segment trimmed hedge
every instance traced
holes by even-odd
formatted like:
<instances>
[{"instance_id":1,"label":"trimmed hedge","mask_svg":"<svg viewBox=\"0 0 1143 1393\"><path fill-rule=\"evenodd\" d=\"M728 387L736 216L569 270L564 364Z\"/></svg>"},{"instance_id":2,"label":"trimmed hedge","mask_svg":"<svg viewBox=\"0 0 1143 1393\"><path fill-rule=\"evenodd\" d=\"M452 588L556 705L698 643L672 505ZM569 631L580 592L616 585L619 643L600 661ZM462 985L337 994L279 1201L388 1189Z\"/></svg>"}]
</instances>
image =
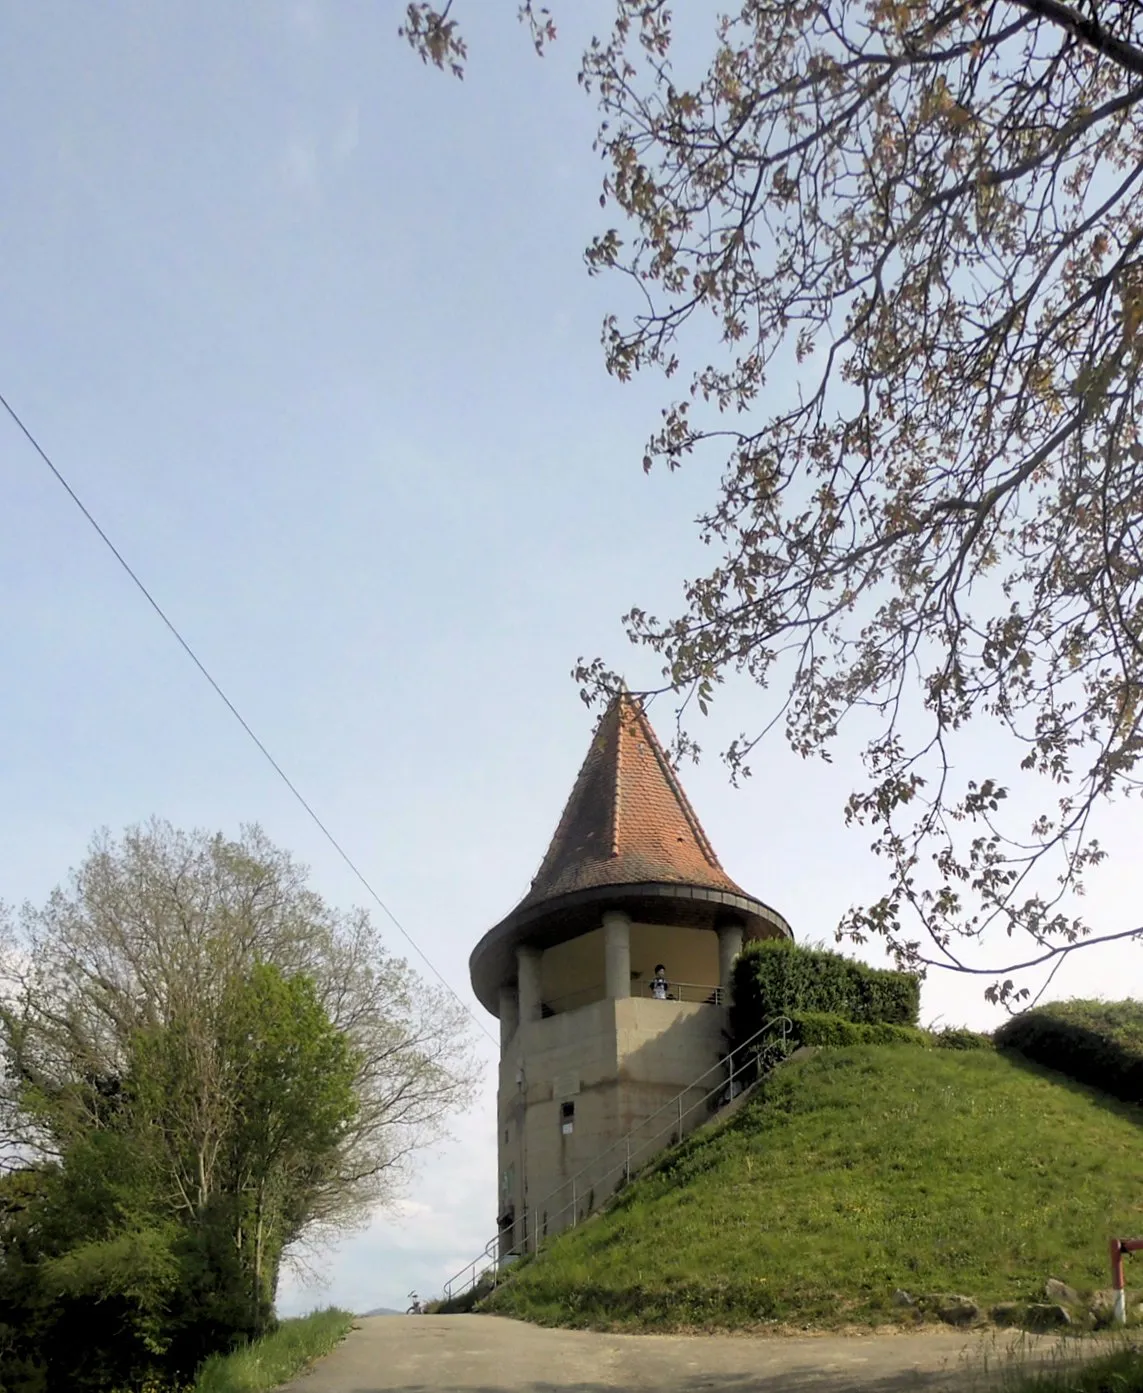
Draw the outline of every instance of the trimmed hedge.
<instances>
[{"instance_id":1,"label":"trimmed hedge","mask_svg":"<svg viewBox=\"0 0 1143 1393\"><path fill-rule=\"evenodd\" d=\"M1130 1103L1143 1104L1143 1002L1129 1000L1118 1002L1076 1000L1051 1003L1025 1012L1004 1023L996 1033L996 1044L1016 1051L1028 1059Z\"/></svg>"},{"instance_id":2,"label":"trimmed hedge","mask_svg":"<svg viewBox=\"0 0 1143 1393\"><path fill-rule=\"evenodd\" d=\"M934 1043L933 1037L915 1027L884 1022L855 1022L835 1014L809 1011L790 1013L793 1026L792 1039L799 1045L834 1047L861 1045L907 1044L918 1046L928 1046Z\"/></svg>"},{"instance_id":3,"label":"trimmed hedge","mask_svg":"<svg viewBox=\"0 0 1143 1393\"><path fill-rule=\"evenodd\" d=\"M949 1027L937 1032L933 1032L934 1043L940 1048L967 1050L978 1049L990 1049L996 1047L992 1036L965 1028Z\"/></svg>"},{"instance_id":4,"label":"trimmed hedge","mask_svg":"<svg viewBox=\"0 0 1143 1393\"><path fill-rule=\"evenodd\" d=\"M931 1032L915 1027L883 1022L854 1022L834 1014L819 1012L794 1012L789 1014L793 1025L792 1039L795 1044L834 1047L857 1045L905 1044L929 1048L971 1049L992 1048L992 1041L989 1036L963 1029L947 1029L941 1032Z\"/></svg>"},{"instance_id":5,"label":"trimmed hedge","mask_svg":"<svg viewBox=\"0 0 1143 1393\"><path fill-rule=\"evenodd\" d=\"M805 1013L828 1014L853 1022L916 1026L919 1007L920 980L912 974L877 969L828 951L802 948L785 939L748 942L734 966L730 1027L735 1041L745 1041L771 1017L780 1014Z\"/></svg>"}]
</instances>

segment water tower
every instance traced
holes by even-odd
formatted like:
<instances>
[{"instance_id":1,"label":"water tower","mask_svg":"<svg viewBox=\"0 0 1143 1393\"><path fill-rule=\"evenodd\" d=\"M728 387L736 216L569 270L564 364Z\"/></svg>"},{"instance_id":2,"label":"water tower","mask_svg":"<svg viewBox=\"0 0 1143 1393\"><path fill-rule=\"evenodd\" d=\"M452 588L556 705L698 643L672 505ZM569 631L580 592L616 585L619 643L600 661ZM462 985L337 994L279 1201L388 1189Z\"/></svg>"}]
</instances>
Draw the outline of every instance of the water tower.
<instances>
[{"instance_id":1,"label":"water tower","mask_svg":"<svg viewBox=\"0 0 1143 1393\"><path fill-rule=\"evenodd\" d=\"M726 1050L727 998L732 964L745 939L791 935L784 917L742 889L724 872L638 700L624 692L613 701L601 720L553 837L528 892L514 910L484 935L470 957L471 979L476 996L500 1021L501 1054L498 1101L499 1213L502 1252L522 1251L526 1244L587 1214L607 1197L591 1181L594 1159L717 1063ZM654 981L659 964L665 967L666 986Z\"/></svg>"}]
</instances>

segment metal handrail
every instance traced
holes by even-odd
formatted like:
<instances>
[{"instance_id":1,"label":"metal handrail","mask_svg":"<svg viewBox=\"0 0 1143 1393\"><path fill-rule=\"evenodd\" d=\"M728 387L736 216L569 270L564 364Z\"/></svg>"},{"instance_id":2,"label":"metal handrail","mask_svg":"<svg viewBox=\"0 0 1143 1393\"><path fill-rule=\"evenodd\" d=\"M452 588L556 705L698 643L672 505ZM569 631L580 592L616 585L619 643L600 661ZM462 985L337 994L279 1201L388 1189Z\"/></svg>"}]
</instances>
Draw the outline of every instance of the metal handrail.
<instances>
[{"instance_id":1,"label":"metal handrail","mask_svg":"<svg viewBox=\"0 0 1143 1393\"><path fill-rule=\"evenodd\" d=\"M725 993L722 986L669 980L665 983L671 995L668 999L679 1001L718 1005L723 1003ZM594 982L558 996L545 997L543 1007L554 1015L563 1014L565 1009L564 1003L578 1000L582 1006L606 999L604 982ZM644 998L653 997L652 985L653 979L647 978L632 984L632 994ZM580 1000L585 997L589 1000Z\"/></svg>"},{"instance_id":2,"label":"metal handrail","mask_svg":"<svg viewBox=\"0 0 1143 1393\"><path fill-rule=\"evenodd\" d=\"M531 1237L533 1252L538 1251L541 1236L538 1223L527 1223L539 1211L545 1213L544 1228L572 1209L572 1228L578 1223L578 1205L577 1182L613 1151L624 1147L624 1160L596 1177L591 1190L622 1173L625 1184L631 1177L632 1138L649 1123L668 1111L672 1113L670 1121L639 1146L645 1146L662 1136L677 1124L677 1139L681 1142L685 1117L724 1089L729 1103L733 1098L736 1069L734 1057L749 1049L759 1037L781 1022L783 1042L788 1038L793 1021L782 1014L769 1018L757 1031L698 1076L675 1097L637 1124L534 1205L525 1207L522 1217L525 1250ZM499 1248L503 1235L499 1231L486 1245L480 1254L444 1284L444 1297L446 1301L462 1295L478 1282L491 1266L498 1269L500 1263ZM711 1075L729 1065L729 1076L705 1091L701 1097L684 1108L683 1099ZM549 1216L545 1206L569 1187L573 1188L571 1201ZM470 1273L469 1280L457 1286Z\"/></svg>"},{"instance_id":3,"label":"metal handrail","mask_svg":"<svg viewBox=\"0 0 1143 1393\"><path fill-rule=\"evenodd\" d=\"M669 996L665 999L683 1002L694 1002L717 1005L722 1004L723 990L721 986L683 982L667 981L666 986ZM639 996L654 999L653 984L654 979L647 979L640 983Z\"/></svg>"}]
</instances>

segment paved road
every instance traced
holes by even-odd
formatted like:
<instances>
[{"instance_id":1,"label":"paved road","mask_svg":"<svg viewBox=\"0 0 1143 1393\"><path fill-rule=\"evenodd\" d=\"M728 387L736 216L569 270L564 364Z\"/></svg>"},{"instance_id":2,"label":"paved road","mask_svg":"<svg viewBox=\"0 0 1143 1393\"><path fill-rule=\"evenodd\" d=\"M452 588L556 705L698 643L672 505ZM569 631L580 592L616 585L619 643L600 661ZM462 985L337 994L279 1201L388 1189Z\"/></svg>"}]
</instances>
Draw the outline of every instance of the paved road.
<instances>
[{"instance_id":1,"label":"paved road","mask_svg":"<svg viewBox=\"0 0 1143 1393\"><path fill-rule=\"evenodd\" d=\"M983 1360L994 1370L1008 1345L1002 1337L941 1330L919 1334L790 1337L617 1335L539 1328L495 1316L364 1317L341 1346L311 1371L288 1386L286 1393L444 1393L448 1390L471 1390L475 1393L613 1393L649 1389L672 1393L899 1393L957 1385L971 1393L979 1393L985 1382Z\"/></svg>"}]
</instances>

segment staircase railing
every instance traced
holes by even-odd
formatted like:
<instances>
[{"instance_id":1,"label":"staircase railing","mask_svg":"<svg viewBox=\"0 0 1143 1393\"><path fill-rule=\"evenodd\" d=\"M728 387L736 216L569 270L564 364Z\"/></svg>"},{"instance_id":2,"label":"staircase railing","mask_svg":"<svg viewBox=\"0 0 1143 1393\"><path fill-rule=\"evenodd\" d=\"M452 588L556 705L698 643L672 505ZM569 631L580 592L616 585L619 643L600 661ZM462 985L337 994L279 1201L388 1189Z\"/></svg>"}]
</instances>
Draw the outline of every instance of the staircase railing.
<instances>
[{"instance_id":1,"label":"staircase railing","mask_svg":"<svg viewBox=\"0 0 1143 1393\"><path fill-rule=\"evenodd\" d=\"M759 1029L696 1078L667 1103L642 1120L538 1202L526 1207L520 1220L514 1220L511 1229L512 1242L508 1255L501 1254L507 1230L501 1230L487 1243L481 1253L444 1284L444 1301L457 1299L477 1284L490 1270L497 1276L505 1258L537 1249L550 1228L557 1232L589 1216L627 1183L640 1166L653 1158L649 1154L639 1161L638 1155L672 1132L671 1144L682 1140L686 1119L719 1093L726 1095L717 1101L715 1110L734 1099L748 1081L764 1051L757 1041L781 1025L781 1054L784 1058L792 1022L784 1014L769 1018ZM714 1074L729 1072L688 1103L684 1100ZM636 1141L638 1135L658 1119L665 1119L652 1135ZM547 1207L570 1189L571 1198L559 1208L550 1212ZM599 1173L598 1168L614 1152L616 1160ZM516 1241L516 1224L522 1225L521 1242ZM571 1211L570 1224L558 1222ZM665 1148L657 1146L653 1156Z\"/></svg>"}]
</instances>

